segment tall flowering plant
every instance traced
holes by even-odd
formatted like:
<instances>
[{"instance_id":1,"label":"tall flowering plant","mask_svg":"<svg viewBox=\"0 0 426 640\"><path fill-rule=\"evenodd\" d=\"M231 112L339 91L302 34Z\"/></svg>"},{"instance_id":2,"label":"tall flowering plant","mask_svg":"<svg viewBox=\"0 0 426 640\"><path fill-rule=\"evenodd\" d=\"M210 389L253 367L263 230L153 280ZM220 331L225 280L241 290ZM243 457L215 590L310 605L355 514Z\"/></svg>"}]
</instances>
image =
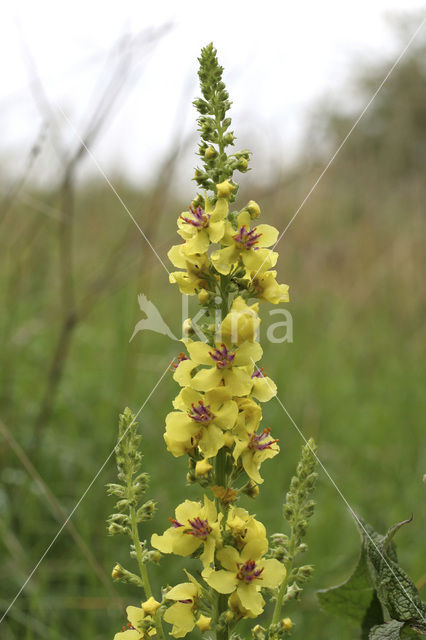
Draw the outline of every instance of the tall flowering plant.
<instances>
[{"instance_id":1,"label":"tall flowering plant","mask_svg":"<svg viewBox=\"0 0 426 640\"><path fill-rule=\"evenodd\" d=\"M213 45L202 49L199 74L203 96L194 103L200 114L198 121L201 135L199 153L203 166L197 169L194 178L201 191L176 223L183 242L172 247L168 255L176 269L169 278L183 294L196 295L205 315L196 330L206 339L199 338L189 318L184 324L186 353L180 353L171 365L174 379L181 388L165 421L164 441L169 453L176 458L186 456L189 467L187 483L200 486L198 498L184 500L170 516L168 528L152 535L150 543L139 538L139 525L154 514L155 503L142 500L148 481L147 473L140 473L141 457L135 419L128 409L121 415L117 448L119 483L109 485L109 492L118 497L116 512L109 517L108 532L129 534L131 541L131 554L138 563L139 575L115 565L112 578L142 587L145 597L140 606L127 607L128 624L115 636L115 640L135 640L169 637L182 638L193 632L217 639L239 638L237 627L241 620L250 619L252 636L260 640L278 639L289 633L294 623L281 613L285 602L300 595L304 581L312 574L312 567L298 565L296 557L307 549L302 540L314 506L310 498L316 480L312 440L304 449L284 505L284 516L289 524L289 535L278 534L268 537L265 525L238 503L242 495L258 498L263 463L279 454L279 441L269 428L262 427L262 404L274 398L276 386L259 365L263 350L258 341L259 303L268 301L275 304L288 301L288 286L277 282L274 267L279 255L270 248L277 241L278 231L270 225L255 222L260 215L259 205L252 200L238 212L232 208L239 187L233 179L233 171L247 172L250 154L247 150L228 155L227 148L235 143L227 113L230 103ZM166 585L155 599L147 567L172 555L193 558L194 569L187 571L185 581L175 586Z\"/></svg>"}]
</instances>

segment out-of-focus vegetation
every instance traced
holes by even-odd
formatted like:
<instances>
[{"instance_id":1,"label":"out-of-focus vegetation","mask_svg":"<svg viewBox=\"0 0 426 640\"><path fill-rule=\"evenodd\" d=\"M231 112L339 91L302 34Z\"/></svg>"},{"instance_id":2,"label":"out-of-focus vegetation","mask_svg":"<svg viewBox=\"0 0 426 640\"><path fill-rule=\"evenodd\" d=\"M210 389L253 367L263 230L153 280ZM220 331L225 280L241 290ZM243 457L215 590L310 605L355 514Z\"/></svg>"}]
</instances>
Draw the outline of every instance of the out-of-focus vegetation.
<instances>
[{"instance_id":1,"label":"out-of-focus vegetation","mask_svg":"<svg viewBox=\"0 0 426 640\"><path fill-rule=\"evenodd\" d=\"M425 334L423 318L426 294L423 268L426 137L426 76L424 47L415 46L404 57L280 243L279 280L289 283L295 342L278 346L265 343L264 365L278 386L280 398L306 436L313 436L319 445L319 456L354 510L380 530L413 514L415 519L399 536L401 564L420 585L425 585L425 526L422 451L426 403L423 391ZM102 180L81 187L65 174L59 189L41 191L22 185L0 211L1 378L0 383L0 551L0 609L6 608L98 470L115 445L118 412L126 405L137 411L180 346L164 336L141 332L129 343L134 326L140 318L136 295L142 291L156 304L175 334L180 328L180 296L167 282L167 275L108 186ZM103 486L115 476L110 460L72 517L72 528L66 526L2 624L1 638L98 640L111 637L124 624L123 606L136 598L133 590L109 582L112 564L127 557L120 538L106 538L105 519L112 508ZM350 640L358 635L320 612L313 592L345 578L355 560L359 534L341 497L323 473L317 489L318 507L309 532L309 561L315 564L315 575L302 605L293 602L287 613L296 622L293 638ZM271 175L267 187L256 186L254 171L243 179L239 202L254 199L260 203L267 222L284 228L358 114L321 112L316 117L304 160L287 172ZM145 534L162 530L176 500L196 490L183 488L184 468L174 461L172 478L162 436L165 413L177 389L169 375L156 390L140 415L146 466L153 478L151 497L159 501L159 511ZM164 261L169 246L175 242L175 215L188 204L176 201L168 181L176 158L167 158L157 183L141 192L117 180L114 185ZM281 462L264 465L265 480L259 501L249 507L275 530L281 530L281 503L303 440L277 403L270 402L263 418L280 434ZM355 88L363 106L388 70L389 63L364 71ZM161 565L155 583L163 581Z\"/></svg>"}]
</instances>

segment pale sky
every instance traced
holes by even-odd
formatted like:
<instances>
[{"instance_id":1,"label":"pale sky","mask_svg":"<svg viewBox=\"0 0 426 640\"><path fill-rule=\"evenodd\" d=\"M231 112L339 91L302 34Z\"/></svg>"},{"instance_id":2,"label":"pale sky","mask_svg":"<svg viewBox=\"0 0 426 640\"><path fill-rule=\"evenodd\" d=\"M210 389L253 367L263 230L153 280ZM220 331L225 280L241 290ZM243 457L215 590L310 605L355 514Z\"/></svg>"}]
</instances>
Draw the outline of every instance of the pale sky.
<instances>
[{"instance_id":1,"label":"pale sky","mask_svg":"<svg viewBox=\"0 0 426 640\"><path fill-rule=\"evenodd\" d=\"M2 131L0 161L13 172L23 166L27 152L40 129L41 119L29 87L30 78L24 52L26 46L34 61L60 128L67 141L75 140L75 129L81 132L85 119L111 72L110 52L113 45L125 33L136 34L145 28L170 24L170 29L145 59L134 65L134 81L102 138L91 150L107 173L116 168L140 183L149 178L169 144L172 131L178 126L186 133L194 128L196 115L190 103L197 94L196 59L202 46L213 40L226 71L225 78L234 106L232 115L240 146L250 145L262 157L273 151L279 162L284 162L297 148L305 118L317 99L324 96L332 103L342 101L342 88L351 77L358 62L373 62L392 52L399 53L385 18L387 13L426 9L425 2L416 0L294 1L264 0L260 2L216 0L210 3L180 0L135 1L75 0L65 3L58 0L18 0L9 6L2 2L0 29L1 80L0 87L0 120ZM41 161L34 171L45 178L52 170L52 164ZM87 158L85 172L97 171ZM188 179L192 175L190 166L196 159L188 157ZM73 122L71 127L64 117L61 108Z\"/></svg>"}]
</instances>

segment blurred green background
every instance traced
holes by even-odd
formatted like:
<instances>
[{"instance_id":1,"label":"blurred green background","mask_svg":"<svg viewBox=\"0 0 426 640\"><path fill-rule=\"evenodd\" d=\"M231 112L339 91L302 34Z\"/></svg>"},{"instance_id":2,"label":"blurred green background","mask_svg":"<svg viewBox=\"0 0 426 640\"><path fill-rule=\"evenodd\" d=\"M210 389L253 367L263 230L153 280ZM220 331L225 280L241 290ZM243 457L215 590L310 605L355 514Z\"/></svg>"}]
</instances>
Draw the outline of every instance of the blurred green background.
<instances>
[{"instance_id":1,"label":"blurred green background","mask_svg":"<svg viewBox=\"0 0 426 640\"><path fill-rule=\"evenodd\" d=\"M319 457L355 511L380 531L414 513L414 521L397 535L401 564L420 586L425 584L424 438L425 308L424 268L426 123L425 48L417 46L402 60L280 243L279 280L290 284L294 342L277 346L264 341L264 367L277 384L280 398L306 437L313 436L319 445ZM137 411L180 346L166 337L146 331L128 342L140 314L136 294L143 292L152 300L175 333L179 333L181 297L104 180L82 184L70 166L58 190L41 190L17 183L6 192L0 215L1 378L0 383L0 513L0 608L5 610L88 485L114 446L118 412L126 405ZM105 522L114 502L105 495L104 484L115 479L115 465L110 459L72 517L73 532L66 526L2 624L3 640L78 638L82 640L111 638L124 622L124 605L138 602L136 591L111 583L109 576L115 560L129 566L126 540L106 536ZM293 638L322 640L358 638L357 631L322 614L316 602L315 591L347 578L358 556L359 536L352 517L330 481L321 471L316 495L317 510L309 530L306 561L315 564L315 574L301 603L292 603L286 612L296 622ZM267 184L257 184L255 171L242 177L239 204L253 198L260 203L265 220L283 230L360 111L335 112L323 105L314 112L303 155L290 169L271 168ZM146 469L152 475L151 497L159 502L159 511L143 535L163 530L177 501L198 495L196 488L184 488L185 462L172 460L162 444L163 424L178 387L167 374L140 415ZM111 180L164 261L169 247L176 242L175 220L188 203L173 190L170 178L180 158L173 152L164 162L157 181L142 191L129 186L121 176ZM281 505L303 441L277 402L264 406L264 421L280 439L281 457L265 464L261 498L247 506L266 522L271 533L282 529ZM352 88L364 106L391 65L361 70ZM153 573L155 585L181 579L184 562L164 562ZM40 477L52 494L40 487Z\"/></svg>"}]
</instances>

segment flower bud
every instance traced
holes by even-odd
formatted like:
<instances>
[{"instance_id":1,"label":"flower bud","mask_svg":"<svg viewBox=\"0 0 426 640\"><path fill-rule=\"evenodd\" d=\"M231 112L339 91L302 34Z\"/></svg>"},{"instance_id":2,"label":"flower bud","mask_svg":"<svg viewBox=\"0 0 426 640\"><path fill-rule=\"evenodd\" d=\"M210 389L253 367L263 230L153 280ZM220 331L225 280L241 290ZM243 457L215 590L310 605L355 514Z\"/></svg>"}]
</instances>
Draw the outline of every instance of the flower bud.
<instances>
[{"instance_id":1,"label":"flower bud","mask_svg":"<svg viewBox=\"0 0 426 640\"><path fill-rule=\"evenodd\" d=\"M292 618L287 617L287 618L282 619L280 624L282 629L285 631L290 631L293 627L294 625L291 619Z\"/></svg>"},{"instance_id":2,"label":"flower bud","mask_svg":"<svg viewBox=\"0 0 426 640\"><path fill-rule=\"evenodd\" d=\"M202 304L207 304L210 298L210 296L209 292L205 289L203 287L198 293L198 299L201 305Z\"/></svg>"},{"instance_id":3,"label":"flower bud","mask_svg":"<svg viewBox=\"0 0 426 640\"><path fill-rule=\"evenodd\" d=\"M250 480L242 489L241 491L245 494L254 499L258 497L259 493L259 489L257 485L252 481Z\"/></svg>"},{"instance_id":4,"label":"flower bud","mask_svg":"<svg viewBox=\"0 0 426 640\"><path fill-rule=\"evenodd\" d=\"M195 473L196 477L200 477L208 475L208 474L213 468L213 466L212 466L207 458L197 462L195 468Z\"/></svg>"},{"instance_id":5,"label":"flower bud","mask_svg":"<svg viewBox=\"0 0 426 640\"><path fill-rule=\"evenodd\" d=\"M140 507L137 512L137 521L140 522L145 521L151 519L156 510L156 504L153 500L149 500Z\"/></svg>"},{"instance_id":6,"label":"flower bud","mask_svg":"<svg viewBox=\"0 0 426 640\"><path fill-rule=\"evenodd\" d=\"M217 197L220 198L224 198L229 199L230 196L232 192L235 188L235 186L230 183L226 180L216 185L217 189Z\"/></svg>"},{"instance_id":7,"label":"flower bud","mask_svg":"<svg viewBox=\"0 0 426 640\"><path fill-rule=\"evenodd\" d=\"M258 204L255 201L251 200L248 204L246 208L250 215L251 219L255 219L259 217L260 213L260 208Z\"/></svg>"},{"instance_id":8,"label":"flower bud","mask_svg":"<svg viewBox=\"0 0 426 640\"><path fill-rule=\"evenodd\" d=\"M127 528L115 522L113 522L108 526L107 530L109 535L112 535L123 534L127 533Z\"/></svg>"},{"instance_id":9,"label":"flower bud","mask_svg":"<svg viewBox=\"0 0 426 640\"><path fill-rule=\"evenodd\" d=\"M149 599L141 604L143 610L145 614L149 615L154 616L157 610L161 605L161 603L157 601L151 596Z\"/></svg>"},{"instance_id":10,"label":"flower bud","mask_svg":"<svg viewBox=\"0 0 426 640\"><path fill-rule=\"evenodd\" d=\"M224 143L227 145L232 145L235 139L235 137L233 133L232 132L228 132L223 138Z\"/></svg>"},{"instance_id":11,"label":"flower bud","mask_svg":"<svg viewBox=\"0 0 426 640\"><path fill-rule=\"evenodd\" d=\"M124 573L123 574L123 569L120 564L117 563L114 567L111 574L113 580L116 581L120 580L123 577Z\"/></svg>"},{"instance_id":12,"label":"flower bud","mask_svg":"<svg viewBox=\"0 0 426 640\"><path fill-rule=\"evenodd\" d=\"M162 554L157 550L150 550L147 555L149 560L150 561L154 564L158 564L160 561L162 557Z\"/></svg>"},{"instance_id":13,"label":"flower bud","mask_svg":"<svg viewBox=\"0 0 426 640\"><path fill-rule=\"evenodd\" d=\"M183 323L182 328L183 333L185 336L189 336L193 334L194 332L192 325L192 321L191 318L187 318Z\"/></svg>"},{"instance_id":14,"label":"flower bud","mask_svg":"<svg viewBox=\"0 0 426 640\"><path fill-rule=\"evenodd\" d=\"M211 629L211 618L203 615L202 616L201 614L196 623L196 625L201 632L207 631L207 630Z\"/></svg>"},{"instance_id":15,"label":"flower bud","mask_svg":"<svg viewBox=\"0 0 426 640\"><path fill-rule=\"evenodd\" d=\"M217 150L211 145L205 150L204 157L208 160L215 158L218 154Z\"/></svg>"},{"instance_id":16,"label":"flower bud","mask_svg":"<svg viewBox=\"0 0 426 640\"><path fill-rule=\"evenodd\" d=\"M252 636L254 640L264 640L266 636L265 635L265 631L266 631L263 627L258 624L252 629Z\"/></svg>"}]
</instances>

